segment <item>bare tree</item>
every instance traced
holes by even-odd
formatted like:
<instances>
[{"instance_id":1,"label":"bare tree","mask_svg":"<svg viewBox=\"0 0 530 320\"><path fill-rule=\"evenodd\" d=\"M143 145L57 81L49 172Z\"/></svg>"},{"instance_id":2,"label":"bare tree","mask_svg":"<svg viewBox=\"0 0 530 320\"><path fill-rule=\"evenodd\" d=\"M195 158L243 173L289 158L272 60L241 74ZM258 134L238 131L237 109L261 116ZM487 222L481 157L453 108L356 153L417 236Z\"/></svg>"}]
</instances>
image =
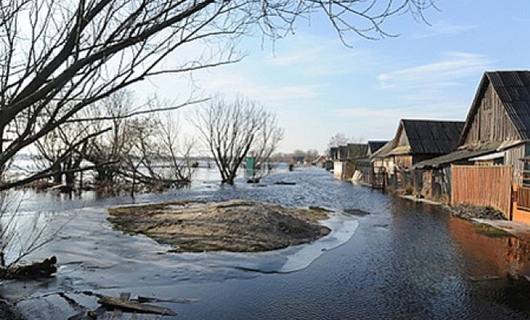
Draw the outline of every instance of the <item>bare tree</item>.
<instances>
[{"instance_id":1,"label":"bare tree","mask_svg":"<svg viewBox=\"0 0 530 320\"><path fill-rule=\"evenodd\" d=\"M81 122L79 123L68 123L54 130L35 143L37 154L33 158L40 170L45 170L50 167L53 174L52 179L54 184L61 184L65 182L68 190L74 189L74 183L76 178L76 174L86 169L92 169L88 167L82 169L82 162L86 155L86 150L91 139L104 132L103 130L95 131L93 127L93 123ZM63 182L63 175L65 179Z\"/></svg>"},{"instance_id":2,"label":"bare tree","mask_svg":"<svg viewBox=\"0 0 530 320\"><path fill-rule=\"evenodd\" d=\"M352 141L352 138L347 137L344 133L338 133L336 134L330 138L330 140L328 144L328 148L332 147L345 146L350 142Z\"/></svg>"},{"instance_id":3,"label":"bare tree","mask_svg":"<svg viewBox=\"0 0 530 320\"><path fill-rule=\"evenodd\" d=\"M90 107L91 113L86 115L85 122L94 119L91 127L94 132L102 132L104 127L109 127L108 131L89 140L88 146L83 152L84 158L94 166L96 188L100 191L118 192L129 187L133 197L137 187L147 191L158 190L174 186L181 186L191 183L191 171L188 157L191 150L189 146L185 148L178 148L183 145L178 144L177 130L175 122L159 117L157 113L135 112L137 104L131 91L123 90L113 94ZM148 102L149 110L162 110L168 102L159 101L156 97L151 97Z\"/></svg>"},{"instance_id":4,"label":"bare tree","mask_svg":"<svg viewBox=\"0 0 530 320\"><path fill-rule=\"evenodd\" d=\"M234 40L257 26L265 35L277 38L294 29L297 18L308 18L317 11L324 12L342 39L349 32L369 38L391 35L380 27L388 16L408 12L422 19L424 10L432 6L432 0L394 0L296 1L274 0L263 1L165 0L60 0L52 1L4 0L0 6L0 171L4 170L6 165L16 154L72 119L75 115L88 106L132 84L160 74L187 72L237 61L241 58L234 55L232 43L219 40ZM172 67L162 67L161 62L172 52L188 45L207 41L209 48L192 59L174 63ZM38 173L24 182L41 177L43 173ZM5 189L15 184L0 185L0 189ZM217 42L219 50L212 49Z\"/></svg>"},{"instance_id":5,"label":"bare tree","mask_svg":"<svg viewBox=\"0 0 530 320\"><path fill-rule=\"evenodd\" d=\"M122 90L114 93L94 104L86 112L87 118L84 122L92 122L95 133L105 130L103 128L111 128L105 134L101 134L90 141L88 149L85 153L85 159L95 166L95 182L99 187L109 186L115 183L120 170L119 167L124 161L124 156L129 153L132 148L134 137L134 130L130 128L127 116L133 107L133 102L134 98L132 92L126 90Z\"/></svg>"},{"instance_id":6,"label":"bare tree","mask_svg":"<svg viewBox=\"0 0 530 320\"><path fill-rule=\"evenodd\" d=\"M193 139L189 139L182 134L175 116L170 113L160 122L160 128L158 136L161 146L161 157L167 164L169 169L167 178L167 180L180 181L182 185L191 183L192 176L194 172L193 164L191 160L191 153L195 142Z\"/></svg>"},{"instance_id":7,"label":"bare tree","mask_svg":"<svg viewBox=\"0 0 530 320\"><path fill-rule=\"evenodd\" d=\"M246 156L250 154L257 159L257 164L264 163L270 156L283 136L283 130L277 127L275 115L265 110L255 102L249 101L240 97L229 103L218 97L208 106L197 111L192 121L199 133L202 140L208 147L221 174L222 183L233 184L238 170Z\"/></svg>"}]
</instances>

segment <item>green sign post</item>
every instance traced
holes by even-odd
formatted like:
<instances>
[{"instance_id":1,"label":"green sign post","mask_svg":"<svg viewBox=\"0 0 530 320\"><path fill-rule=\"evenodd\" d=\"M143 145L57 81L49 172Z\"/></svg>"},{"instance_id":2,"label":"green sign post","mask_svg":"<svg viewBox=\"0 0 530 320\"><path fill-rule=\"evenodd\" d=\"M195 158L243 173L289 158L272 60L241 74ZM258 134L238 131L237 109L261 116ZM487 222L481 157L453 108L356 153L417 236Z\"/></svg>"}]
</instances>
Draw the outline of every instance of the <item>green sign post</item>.
<instances>
[{"instance_id":1,"label":"green sign post","mask_svg":"<svg viewBox=\"0 0 530 320\"><path fill-rule=\"evenodd\" d=\"M256 161L255 157L247 157L246 159L245 170L247 178L254 177L255 175L255 165Z\"/></svg>"}]
</instances>

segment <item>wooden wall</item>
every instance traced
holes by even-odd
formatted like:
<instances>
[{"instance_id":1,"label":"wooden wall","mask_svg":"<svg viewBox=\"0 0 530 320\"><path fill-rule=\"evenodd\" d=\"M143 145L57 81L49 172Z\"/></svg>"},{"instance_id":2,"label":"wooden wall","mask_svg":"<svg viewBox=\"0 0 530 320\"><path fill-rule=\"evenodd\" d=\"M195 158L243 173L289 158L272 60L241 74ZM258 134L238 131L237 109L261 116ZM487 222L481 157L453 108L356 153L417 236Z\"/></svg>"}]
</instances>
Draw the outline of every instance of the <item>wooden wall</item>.
<instances>
[{"instance_id":1,"label":"wooden wall","mask_svg":"<svg viewBox=\"0 0 530 320\"><path fill-rule=\"evenodd\" d=\"M409 146L410 145L406 134L405 135L404 129L401 123L400 125L401 127L399 133L399 137L397 145L395 147L405 146Z\"/></svg>"},{"instance_id":2,"label":"wooden wall","mask_svg":"<svg viewBox=\"0 0 530 320\"><path fill-rule=\"evenodd\" d=\"M508 149L505 153L504 164L506 165L513 166L514 170L514 182L522 184L522 173L524 169L524 162L520 160L525 156L525 151L526 147L524 143L518 146Z\"/></svg>"},{"instance_id":3,"label":"wooden wall","mask_svg":"<svg viewBox=\"0 0 530 320\"><path fill-rule=\"evenodd\" d=\"M413 162L413 156L409 155L396 155L394 160L396 165L402 169L403 168L409 168L412 166Z\"/></svg>"},{"instance_id":4,"label":"wooden wall","mask_svg":"<svg viewBox=\"0 0 530 320\"><path fill-rule=\"evenodd\" d=\"M518 140L519 137L499 98L491 84L489 84L481 100L480 100L478 109L475 115L470 129L466 137L464 144L467 145L478 145L476 144L492 141Z\"/></svg>"},{"instance_id":5,"label":"wooden wall","mask_svg":"<svg viewBox=\"0 0 530 320\"><path fill-rule=\"evenodd\" d=\"M504 213L506 218L510 219L511 207L511 194L513 171L512 166L462 166L452 165L452 182L451 205L466 204L481 206L490 206Z\"/></svg>"}]
</instances>

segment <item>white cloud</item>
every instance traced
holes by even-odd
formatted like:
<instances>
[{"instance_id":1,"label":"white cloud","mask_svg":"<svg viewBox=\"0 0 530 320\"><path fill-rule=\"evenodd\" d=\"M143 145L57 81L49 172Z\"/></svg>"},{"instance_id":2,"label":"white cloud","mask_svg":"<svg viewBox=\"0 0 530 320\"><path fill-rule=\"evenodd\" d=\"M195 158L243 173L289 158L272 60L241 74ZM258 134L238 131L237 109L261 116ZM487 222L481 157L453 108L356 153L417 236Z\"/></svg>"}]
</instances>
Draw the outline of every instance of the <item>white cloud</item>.
<instances>
[{"instance_id":1,"label":"white cloud","mask_svg":"<svg viewBox=\"0 0 530 320\"><path fill-rule=\"evenodd\" d=\"M350 134L354 136L362 135L366 140L385 139L391 139L395 134L400 119L428 119L451 120L464 121L468 106L466 102L450 101L443 101L427 105L416 105L409 107L383 108L350 108L340 109L335 112L338 119L342 119L342 122L347 123L350 130L355 129ZM338 128L337 132L342 132Z\"/></svg>"},{"instance_id":2,"label":"white cloud","mask_svg":"<svg viewBox=\"0 0 530 320\"><path fill-rule=\"evenodd\" d=\"M397 95L403 101L412 103L435 104L441 101L452 101L452 97L461 89L474 90L468 84L478 82L484 71L491 69L493 61L482 55L457 52L450 52L443 55L441 60L434 62L400 70L392 72L380 74L378 77L379 84L383 91L390 92ZM472 92L468 93L471 97Z\"/></svg>"},{"instance_id":3,"label":"white cloud","mask_svg":"<svg viewBox=\"0 0 530 320\"><path fill-rule=\"evenodd\" d=\"M444 21L439 21L432 24L427 33L417 34L411 36L416 39L420 39L432 37L443 36L457 34L468 31L478 28L478 26L474 25L456 25L448 23Z\"/></svg>"},{"instance_id":4,"label":"white cloud","mask_svg":"<svg viewBox=\"0 0 530 320\"><path fill-rule=\"evenodd\" d=\"M282 101L294 99L309 99L319 97L321 85L306 85L302 84L298 85L263 84L243 74L236 73L231 75L224 74L213 76L200 82L201 86L208 89L211 92L221 92L224 94L240 94L261 102L267 104L267 102Z\"/></svg>"},{"instance_id":5,"label":"white cloud","mask_svg":"<svg viewBox=\"0 0 530 320\"><path fill-rule=\"evenodd\" d=\"M372 53L366 50L362 50L358 48L352 49L345 48L343 44L336 38L325 38L306 35L297 35L297 37L284 45L283 50L279 50L266 57L266 63L272 67L291 68L292 70L296 69L300 75L311 77L325 77L351 74L363 70L368 70L379 63Z\"/></svg>"},{"instance_id":6,"label":"white cloud","mask_svg":"<svg viewBox=\"0 0 530 320\"><path fill-rule=\"evenodd\" d=\"M394 72L381 74L377 77L382 88L391 88L399 85L400 88L407 87L424 87L436 84L437 86L446 87L455 84L458 79L466 77L479 75L483 72L491 67L493 61L482 55L457 52L450 52L445 54L442 60L440 61L400 70Z\"/></svg>"},{"instance_id":7,"label":"white cloud","mask_svg":"<svg viewBox=\"0 0 530 320\"><path fill-rule=\"evenodd\" d=\"M396 122L396 126L399 119L455 119L462 118L455 114L455 110L459 110L462 109L462 104L455 101L446 101L424 106L426 105L396 108L357 108L341 109L337 110L337 115L340 117L347 117L353 119L364 119L368 122L374 123L383 119L390 119Z\"/></svg>"}]
</instances>

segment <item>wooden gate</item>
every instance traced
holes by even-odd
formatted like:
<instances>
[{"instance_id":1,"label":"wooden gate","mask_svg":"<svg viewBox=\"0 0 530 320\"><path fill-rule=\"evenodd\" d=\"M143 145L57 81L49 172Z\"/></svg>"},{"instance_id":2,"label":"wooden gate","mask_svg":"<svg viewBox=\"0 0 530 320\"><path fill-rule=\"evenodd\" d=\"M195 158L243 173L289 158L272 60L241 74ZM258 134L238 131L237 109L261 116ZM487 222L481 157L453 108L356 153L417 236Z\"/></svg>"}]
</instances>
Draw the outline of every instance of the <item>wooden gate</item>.
<instances>
[{"instance_id":1,"label":"wooden gate","mask_svg":"<svg viewBox=\"0 0 530 320\"><path fill-rule=\"evenodd\" d=\"M507 219L511 219L511 201L513 170L512 166L462 166L452 165L452 182L451 205L464 204L468 204L482 206L490 206L504 213Z\"/></svg>"}]
</instances>

